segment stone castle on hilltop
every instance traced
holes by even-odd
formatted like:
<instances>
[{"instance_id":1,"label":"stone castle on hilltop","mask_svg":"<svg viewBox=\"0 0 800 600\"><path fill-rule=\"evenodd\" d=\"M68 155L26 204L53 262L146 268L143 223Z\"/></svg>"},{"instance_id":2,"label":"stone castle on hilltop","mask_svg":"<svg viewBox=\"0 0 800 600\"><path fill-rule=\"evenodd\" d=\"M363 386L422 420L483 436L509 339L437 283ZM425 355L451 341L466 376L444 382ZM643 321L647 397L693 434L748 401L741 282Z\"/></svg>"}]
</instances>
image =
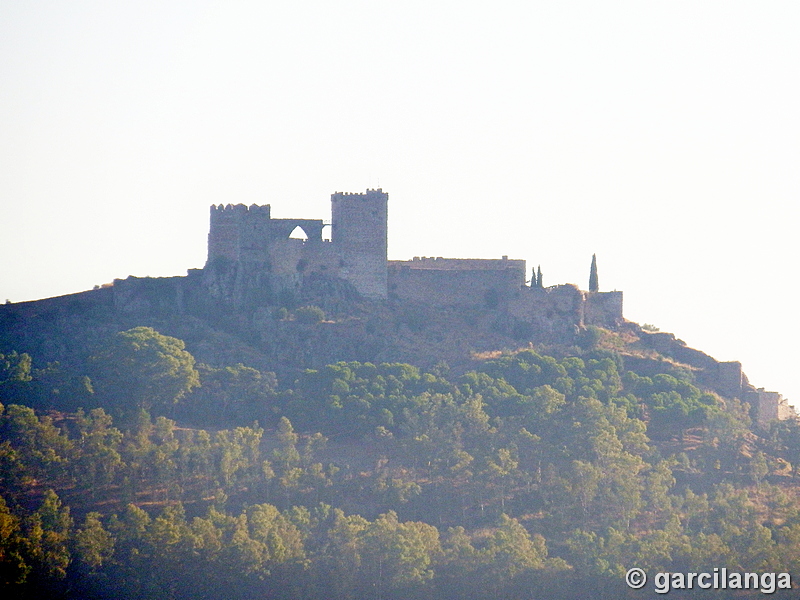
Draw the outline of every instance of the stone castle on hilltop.
<instances>
[{"instance_id":1,"label":"stone castle on hilltop","mask_svg":"<svg viewBox=\"0 0 800 600\"><path fill-rule=\"evenodd\" d=\"M646 348L645 356L627 356L626 361L638 362L640 372L663 370L663 357L693 371L699 383L727 397L738 397L754 405L760 425L794 414L779 394L750 386L739 362L721 362L687 346L672 334L646 331L623 318L623 292L599 292L594 259L588 292L571 283L544 288L536 277L526 283L526 261L504 257L494 259L415 257L410 260L388 260L388 195L379 188L360 193L334 193L331 197L331 219L273 219L270 205L211 205L207 264L201 269L190 269L186 276L158 278L127 277L90 291L37 301L0 305L0 342L48 361L74 360L77 351L106 330L156 320L180 327L189 322L206 323L237 334L259 349L264 368L286 372L348 359L370 362L464 360L477 348L496 349L509 342L576 344L592 325L631 334ZM317 304L346 317L309 328L274 315L302 304ZM449 334L439 330L433 342L416 337L405 343L405 332L418 330L421 322L445 318L456 315ZM193 349L201 353L214 344L202 342ZM453 332L465 334L459 341L446 340ZM216 360L213 354L201 357L212 364ZM75 343L76 331L86 339ZM353 320L355 306L362 316ZM207 325L189 329L196 334ZM651 349L657 358L646 356Z\"/></svg>"},{"instance_id":2,"label":"stone castle on hilltop","mask_svg":"<svg viewBox=\"0 0 800 600\"><path fill-rule=\"evenodd\" d=\"M272 219L270 206L220 205L211 207L207 265L203 270L208 280L216 280L215 272L238 273L227 286L239 287L238 279L246 279L271 290L273 295L301 289L306 281L315 277L332 277L347 282L365 299L413 302L438 306L502 308L515 318L541 331L559 334L562 330L589 325L612 327L622 324L622 292L586 292L573 285L562 285L545 288L526 285L526 262L505 257L498 259L462 259L415 257L411 260L387 260L388 225L388 195L379 188L360 193L334 193L331 197L331 223L309 219ZM238 304L237 293L212 284L220 295ZM299 230L305 239L291 237ZM328 240L325 227L330 227Z\"/></svg>"}]
</instances>

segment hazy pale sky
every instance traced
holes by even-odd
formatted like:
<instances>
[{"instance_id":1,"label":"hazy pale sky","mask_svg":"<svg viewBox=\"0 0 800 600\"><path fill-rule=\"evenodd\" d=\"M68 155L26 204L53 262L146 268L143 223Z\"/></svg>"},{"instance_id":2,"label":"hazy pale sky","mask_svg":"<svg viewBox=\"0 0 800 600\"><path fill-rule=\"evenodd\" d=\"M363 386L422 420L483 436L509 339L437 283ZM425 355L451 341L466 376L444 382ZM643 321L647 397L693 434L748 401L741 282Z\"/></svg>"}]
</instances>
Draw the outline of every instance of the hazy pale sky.
<instances>
[{"instance_id":1,"label":"hazy pale sky","mask_svg":"<svg viewBox=\"0 0 800 600\"><path fill-rule=\"evenodd\" d=\"M626 318L654 324L721 360L740 360L752 383L800 400L797 227L800 222L800 2L613 1L501 2L271 2L0 2L0 239L5 260L0 263L0 300L23 301L75 292L128 275L176 276L205 263L209 205L216 203L272 204L274 217L329 218L330 193L381 187L390 194L389 258L420 256L522 258L542 267L546 285L571 282L587 288L591 254L597 252L601 290L624 290Z\"/></svg>"}]
</instances>

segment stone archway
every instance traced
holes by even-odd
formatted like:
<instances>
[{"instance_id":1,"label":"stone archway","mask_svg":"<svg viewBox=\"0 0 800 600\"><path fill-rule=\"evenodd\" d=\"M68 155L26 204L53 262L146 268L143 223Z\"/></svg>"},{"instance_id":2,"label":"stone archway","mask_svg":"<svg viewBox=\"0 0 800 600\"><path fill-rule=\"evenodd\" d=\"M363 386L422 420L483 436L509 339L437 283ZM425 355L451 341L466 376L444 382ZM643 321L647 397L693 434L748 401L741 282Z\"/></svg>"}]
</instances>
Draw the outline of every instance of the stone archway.
<instances>
[{"instance_id":1,"label":"stone archway","mask_svg":"<svg viewBox=\"0 0 800 600\"><path fill-rule=\"evenodd\" d=\"M307 241L309 237L305 230L304 230L302 226L298 225L291 231L289 235L289 239L298 239L303 241Z\"/></svg>"}]
</instances>

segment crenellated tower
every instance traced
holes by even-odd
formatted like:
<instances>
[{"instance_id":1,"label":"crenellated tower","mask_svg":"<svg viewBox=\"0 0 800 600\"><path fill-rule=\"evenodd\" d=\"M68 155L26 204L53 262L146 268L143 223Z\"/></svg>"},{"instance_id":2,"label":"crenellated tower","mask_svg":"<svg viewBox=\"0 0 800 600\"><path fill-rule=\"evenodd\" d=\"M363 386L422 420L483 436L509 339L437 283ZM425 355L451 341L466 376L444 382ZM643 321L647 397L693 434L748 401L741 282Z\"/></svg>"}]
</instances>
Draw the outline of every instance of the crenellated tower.
<instances>
[{"instance_id":1,"label":"crenellated tower","mask_svg":"<svg viewBox=\"0 0 800 600\"><path fill-rule=\"evenodd\" d=\"M387 273L388 213L388 195L379 188L368 190L364 193L335 193L331 195L332 210L332 241L339 260L339 276L351 282L360 294L367 298L386 299L388 295Z\"/></svg>"},{"instance_id":2,"label":"crenellated tower","mask_svg":"<svg viewBox=\"0 0 800 600\"><path fill-rule=\"evenodd\" d=\"M208 238L208 263L220 258L236 262L243 260L252 260L264 252L264 244L258 241L268 239L271 219L270 212L270 205L259 206L254 204L249 207L243 204L231 205L220 205L210 206L210 226Z\"/></svg>"}]
</instances>

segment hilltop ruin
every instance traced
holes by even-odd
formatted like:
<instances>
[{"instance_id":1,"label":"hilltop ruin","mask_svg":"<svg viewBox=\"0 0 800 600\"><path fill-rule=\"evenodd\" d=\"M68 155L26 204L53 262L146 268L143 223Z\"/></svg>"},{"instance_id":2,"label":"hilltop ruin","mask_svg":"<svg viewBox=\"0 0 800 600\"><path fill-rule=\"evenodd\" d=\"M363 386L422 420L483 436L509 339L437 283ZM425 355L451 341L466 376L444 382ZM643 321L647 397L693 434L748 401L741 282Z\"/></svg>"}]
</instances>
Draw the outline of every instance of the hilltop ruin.
<instances>
[{"instance_id":1,"label":"hilltop ruin","mask_svg":"<svg viewBox=\"0 0 800 600\"><path fill-rule=\"evenodd\" d=\"M331 195L331 219L272 219L270 205L212 205L210 211L207 264L201 269L190 269L186 276L158 278L129 277L86 292L32 302L0 306L0 331L3 345L49 360L68 360L78 355L82 345L75 342L75 336L85 336L87 346L105 331L131 323L154 322L188 338L210 324L247 341L261 366L283 374L340 360L430 362L437 360L466 361L471 352L499 348L513 340L518 343L576 344L586 329L629 330L645 345L695 371L699 382L724 396L741 398L757 408L758 422L764 426L774 418L786 418L792 413L781 395L750 386L739 362L721 362L684 344L670 334L647 332L624 319L622 291L586 291L571 283L545 287L526 281L526 261L505 256L496 259L417 257L407 260L388 260L388 193L373 188L363 193L335 193ZM319 305L341 317L310 328L275 315L304 303ZM220 349L208 350L213 344L201 341L194 350L203 361L216 362ZM439 331L423 341L418 332L428 324L437 324ZM596 263L593 258L592 273L596 282Z\"/></svg>"}]
</instances>

